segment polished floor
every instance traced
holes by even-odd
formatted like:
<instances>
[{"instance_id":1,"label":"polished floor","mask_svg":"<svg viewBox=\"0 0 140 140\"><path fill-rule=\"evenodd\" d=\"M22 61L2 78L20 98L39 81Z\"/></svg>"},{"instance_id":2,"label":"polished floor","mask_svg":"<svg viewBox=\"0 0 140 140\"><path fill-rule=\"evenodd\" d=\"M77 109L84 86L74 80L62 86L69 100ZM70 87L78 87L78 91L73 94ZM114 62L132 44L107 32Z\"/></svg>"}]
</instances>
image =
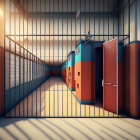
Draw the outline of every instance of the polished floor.
<instances>
[{"instance_id":1,"label":"polished floor","mask_svg":"<svg viewBox=\"0 0 140 140\"><path fill-rule=\"evenodd\" d=\"M136 120L128 118L37 118L33 119L29 118L0 118L0 140L140 140L140 120Z\"/></svg>"},{"instance_id":2,"label":"polished floor","mask_svg":"<svg viewBox=\"0 0 140 140\"><path fill-rule=\"evenodd\" d=\"M14 108L7 114L7 117L118 117L118 115L116 114L114 114L103 109L99 104L93 105L81 105L77 100L74 95L75 93L70 90L67 86L62 80L61 78L57 77L52 77L49 79L44 83L36 90L27 97L22 101Z\"/></svg>"}]
</instances>

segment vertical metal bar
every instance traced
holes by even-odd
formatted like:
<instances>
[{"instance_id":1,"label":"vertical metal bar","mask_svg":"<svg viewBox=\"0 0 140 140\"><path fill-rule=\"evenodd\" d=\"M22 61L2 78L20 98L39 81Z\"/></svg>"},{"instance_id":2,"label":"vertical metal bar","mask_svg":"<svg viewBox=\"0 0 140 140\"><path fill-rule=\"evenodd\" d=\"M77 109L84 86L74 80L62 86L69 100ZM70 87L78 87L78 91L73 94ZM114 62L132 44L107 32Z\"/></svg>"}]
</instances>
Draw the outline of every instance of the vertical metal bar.
<instances>
[{"instance_id":1,"label":"vertical metal bar","mask_svg":"<svg viewBox=\"0 0 140 140\"><path fill-rule=\"evenodd\" d=\"M114 12L113 14L113 40L114 38ZM113 1L113 10L114 8L114 0ZM114 118L114 114L113 112L113 116Z\"/></svg>"},{"instance_id":2,"label":"vertical metal bar","mask_svg":"<svg viewBox=\"0 0 140 140\"><path fill-rule=\"evenodd\" d=\"M25 74L24 76L25 68L25 58L24 60L25 56L25 50L23 49L23 117L24 115L24 104L25 92L24 94L25 90L24 91L25 86L24 88L25 84L24 85L25 82ZM24 49L24 10L22 11L23 13L23 47ZM23 1L23 10L24 8L24 0Z\"/></svg>"},{"instance_id":3,"label":"vertical metal bar","mask_svg":"<svg viewBox=\"0 0 140 140\"><path fill-rule=\"evenodd\" d=\"M7 47L5 47L6 41L6 37L5 36L6 32L6 28L4 26L4 117L6 115L5 104L6 103L5 96L5 91L6 87L5 87L7 79L6 81L6 70L7 70L5 65L6 63L5 59L6 57L5 56L6 52L5 48ZM4 6L4 17L7 15L6 10L6 3ZM4 23L6 23L6 18L4 18Z\"/></svg>"},{"instance_id":4,"label":"vertical metal bar","mask_svg":"<svg viewBox=\"0 0 140 140\"><path fill-rule=\"evenodd\" d=\"M27 91L29 95L29 87L28 74L28 61L29 63L28 59L29 61L28 54L28 35L27 38L27 84L28 82L27 87ZM27 118L28 116L28 94L27 96ZM27 15L27 36L28 34L28 13ZM27 1L27 14L28 12L28 0Z\"/></svg>"},{"instance_id":5,"label":"vertical metal bar","mask_svg":"<svg viewBox=\"0 0 140 140\"><path fill-rule=\"evenodd\" d=\"M114 38L114 12L113 14L113 40ZM113 1L113 10L114 8L114 0Z\"/></svg>"},{"instance_id":6,"label":"vertical metal bar","mask_svg":"<svg viewBox=\"0 0 140 140\"><path fill-rule=\"evenodd\" d=\"M15 82L14 80L15 93L16 93L16 42L15 45L15 52L14 65L14 78ZM14 14L14 34L16 34L16 14ZM16 101L16 94L13 95L15 95L14 97L15 102ZM15 117L16 115L16 106L15 108ZM15 11L15 5L14 7L14 13ZM15 42L16 40L16 35L15 37Z\"/></svg>"},{"instance_id":7,"label":"vertical metal bar","mask_svg":"<svg viewBox=\"0 0 140 140\"><path fill-rule=\"evenodd\" d=\"M109 14L108 16L108 36L109 34ZM109 11L109 0L108 1L108 13ZM108 112L108 118L109 116L109 110ZM108 42L109 40L109 35L108 37Z\"/></svg>"},{"instance_id":8,"label":"vertical metal bar","mask_svg":"<svg viewBox=\"0 0 140 140\"><path fill-rule=\"evenodd\" d=\"M34 68L33 61L34 63L33 58L33 14L32 16L32 56L31 54L32 58L31 60L32 62L32 77L31 86L32 88L30 89L33 89L33 85L34 73ZM33 115L33 92L32 94L32 117ZM32 0L32 14L33 12L33 1L35 0Z\"/></svg>"},{"instance_id":9,"label":"vertical metal bar","mask_svg":"<svg viewBox=\"0 0 140 140\"><path fill-rule=\"evenodd\" d=\"M96 101L95 99L94 104L94 118L95 116L95 111L96 107L95 109ZM94 15L94 36L95 34L95 13ZM95 0L94 1L94 14L95 12ZM94 42L95 40L95 35L94 37Z\"/></svg>"},{"instance_id":10,"label":"vertical metal bar","mask_svg":"<svg viewBox=\"0 0 140 140\"><path fill-rule=\"evenodd\" d=\"M58 98L57 102L57 106L58 108L57 107L58 113L58 118L59 116L59 93L58 84L58 80L57 83L57 100ZM58 17L58 66L59 64L59 15ZM58 14L59 12L59 0L58 1Z\"/></svg>"},{"instance_id":11,"label":"vertical metal bar","mask_svg":"<svg viewBox=\"0 0 140 140\"><path fill-rule=\"evenodd\" d=\"M55 78L54 81L53 80L54 84L53 90L54 88L53 95L53 100L54 104L53 107L54 117L55 115ZM53 16L53 66L54 64L54 14ZM53 12L54 10L54 0L53 1Z\"/></svg>"},{"instance_id":12,"label":"vertical metal bar","mask_svg":"<svg viewBox=\"0 0 140 140\"><path fill-rule=\"evenodd\" d=\"M62 64L63 62L63 15L62 17ZM62 118L63 116L63 83L62 85ZM62 14L63 12L63 0L62 1Z\"/></svg>"},{"instance_id":13,"label":"vertical metal bar","mask_svg":"<svg viewBox=\"0 0 140 140\"><path fill-rule=\"evenodd\" d=\"M71 52L72 50L72 14L71 16ZM71 118L72 116L72 106L73 108L72 103L72 90L71 93ZM71 13L72 11L72 0L71 1ZM71 76L71 81L70 81L72 84L72 78ZM71 59L72 59L72 58L71 57ZM71 75L72 77L72 74Z\"/></svg>"},{"instance_id":14,"label":"vertical metal bar","mask_svg":"<svg viewBox=\"0 0 140 140\"><path fill-rule=\"evenodd\" d=\"M46 116L46 83L45 81L44 88L44 99L45 97L44 102L44 107L45 111L44 112L45 118ZM46 62L46 36L44 36L44 62ZM44 26L45 32L44 32L46 35L46 17L45 15L44 22ZM45 11L46 13L46 0L45 1L44 7ZM45 65L45 72L46 70L46 63Z\"/></svg>"},{"instance_id":15,"label":"vertical metal bar","mask_svg":"<svg viewBox=\"0 0 140 140\"><path fill-rule=\"evenodd\" d=\"M138 33L137 30L137 0L135 0L135 40L137 40Z\"/></svg>"},{"instance_id":16,"label":"vertical metal bar","mask_svg":"<svg viewBox=\"0 0 140 140\"><path fill-rule=\"evenodd\" d=\"M50 63L50 0L49 1L49 65ZM50 78L49 80L49 118L50 116Z\"/></svg>"},{"instance_id":17,"label":"vertical metal bar","mask_svg":"<svg viewBox=\"0 0 140 140\"><path fill-rule=\"evenodd\" d=\"M77 99L75 99L75 117L77 117ZM76 15L75 17L75 48L76 46ZM76 0L75 1L75 14L76 12ZM75 66L75 74L76 72L76 64ZM76 74L75 75L76 77ZM76 87L75 86L75 88L76 88Z\"/></svg>"},{"instance_id":18,"label":"vertical metal bar","mask_svg":"<svg viewBox=\"0 0 140 140\"><path fill-rule=\"evenodd\" d=\"M67 35L68 33L68 0L67 1ZM67 117L68 115L68 85L67 87ZM68 54L68 35L67 37L67 56ZM67 59L68 61L68 56Z\"/></svg>"},{"instance_id":19,"label":"vertical metal bar","mask_svg":"<svg viewBox=\"0 0 140 140\"><path fill-rule=\"evenodd\" d=\"M104 13L103 15L103 42L104 40ZM103 14L105 10L104 9L104 0L103 1ZM103 112L103 118L104 116L104 109L102 104ZM102 53L102 55L103 55L103 54Z\"/></svg>"},{"instance_id":20,"label":"vertical metal bar","mask_svg":"<svg viewBox=\"0 0 140 140\"><path fill-rule=\"evenodd\" d=\"M35 75L36 73L35 78L35 82L37 79L37 75L38 65L37 52L37 35L36 37L36 59L35 63L36 67L36 71ZM36 118L37 116L37 88L36 90ZM37 15L36 17L36 36L37 34ZM37 13L37 0L36 1L36 15Z\"/></svg>"},{"instance_id":21,"label":"vertical metal bar","mask_svg":"<svg viewBox=\"0 0 140 140\"><path fill-rule=\"evenodd\" d=\"M94 15L94 36L95 34L95 13ZM95 12L95 4L96 4L95 0L94 1L94 14ZM94 37L94 42L95 40L95 35Z\"/></svg>"},{"instance_id":22,"label":"vertical metal bar","mask_svg":"<svg viewBox=\"0 0 140 140\"><path fill-rule=\"evenodd\" d=\"M21 56L20 58L21 54L21 47L19 46L19 102L21 97L20 96L20 92L21 88L20 90L21 80ZM20 10L19 13L19 43L20 45L20 21L21 23L20 18ZM19 104L19 118L20 116L20 102Z\"/></svg>"},{"instance_id":23,"label":"vertical metal bar","mask_svg":"<svg viewBox=\"0 0 140 140\"><path fill-rule=\"evenodd\" d=\"M127 43L130 43L130 0L128 0L128 29L129 41L128 39L129 42Z\"/></svg>"},{"instance_id":24,"label":"vertical metal bar","mask_svg":"<svg viewBox=\"0 0 140 140\"><path fill-rule=\"evenodd\" d=\"M99 15L99 35L100 33L100 13ZM99 14L100 12L100 0L99 1ZM99 106L99 118L100 116L100 104ZM100 38L99 36L99 40L100 42Z\"/></svg>"},{"instance_id":25,"label":"vertical metal bar","mask_svg":"<svg viewBox=\"0 0 140 140\"><path fill-rule=\"evenodd\" d=\"M90 13L89 15L89 35L90 33ZM89 1L89 14L90 12L90 0ZM89 118L90 116L90 104L89 106Z\"/></svg>"},{"instance_id":26,"label":"vertical metal bar","mask_svg":"<svg viewBox=\"0 0 140 140\"><path fill-rule=\"evenodd\" d=\"M40 36L41 34L41 0L40 1ZM40 118L41 116L41 85L40 87ZM40 37L40 61L41 59L41 35ZM42 68L42 63L39 64L41 68ZM41 80L42 78L42 69L41 70ZM40 72L39 71L39 73L40 73Z\"/></svg>"},{"instance_id":27,"label":"vertical metal bar","mask_svg":"<svg viewBox=\"0 0 140 140\"><path fill-rule=\"evenodd\" d=\"M86 13L84 18L85 22L84 20L85 23L85 35L86 33ZM85 14L86 12L86 0L84 2ZM86 103L85 105L85 118L86 116Z\"/></svg>"},{"instance_id":28,"label":"vertical metal bar","mask_svg":"<svg viewBox=\"0 0 140 140\"><path fill-rule=\"evenodd\" d=\"M104 39L104 10L105 12L104 7L104 0L103 1L103 41ZM103 109L103 113L104 115L104 111Z\"/></svg>"},{"instance_id":29,"label":"vertical metal bar","mask_svg":"<svg viewBox=\"0 0 140 140\"><path fill-rule=\"evenodd\" d=\"M10 91L11 85L11 54L9 51L9 108L11 109L11 91L10 93L11 89ZM9 32L11 35L11 15L9 14ZM9 40L9 49L11 52L11 40ZM11 12L11 2L10 0L9 9L9 13ZM11 110L9 116L10 115L11 117Z\"/></svg>"},{"instance_id":30,"label":"vertical metal bar","mask_svg":"<svg viewBox=\"0 0 140 140\"><path fill-rule=\"evenodd\" d=\"M81 13L80 15L80 43L81 41ZM81 103L80 105L80 118L81 116ZM81 0L80 1L80 13L81 11Z\"/></svg>"},{"instance_id":31,"label":"vertical metal bar","mask_svg":"<svg viewBox=\"0 0 140 140\"><path fill-rule=\"evenodd\" d=\"M124 40L124 0L123 1L123 42Z\"/></svg>"}]
</instances>

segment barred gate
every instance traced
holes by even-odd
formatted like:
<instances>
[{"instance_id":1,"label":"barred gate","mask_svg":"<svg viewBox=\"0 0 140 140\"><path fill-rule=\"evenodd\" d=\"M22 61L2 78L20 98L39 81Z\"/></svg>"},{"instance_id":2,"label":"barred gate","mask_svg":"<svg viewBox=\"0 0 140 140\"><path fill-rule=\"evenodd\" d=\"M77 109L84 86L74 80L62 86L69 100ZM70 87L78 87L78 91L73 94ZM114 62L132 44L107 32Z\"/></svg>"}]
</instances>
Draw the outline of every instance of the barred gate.
<instances>
[{"instance_id":1,"label":"barred gate","mask_svg":"<svg viewBox=\"0 0 140 140\"><path fill-rule=\"evenodd\" d=\"M61 75L61 71L57 69L61 67L67 59L70 52L75 50L75 48L78 42L83 40L92 41L101 41L105 42L118 37L119 42L126 44L130 41L130 0L121 2L117 0L38 0L23 0L19 1L13 0L5 0L5 49L5 117L124 117L124 114L115 114L103 109L103 103L96 101L92 104L80 104L75 95L75 91L72 91L67 85ZM128 27L127 34L123 29ZM123 16L127 14L127 17ZM56 69L56 72L52 70Z\"/></svg>"}]
</instances>

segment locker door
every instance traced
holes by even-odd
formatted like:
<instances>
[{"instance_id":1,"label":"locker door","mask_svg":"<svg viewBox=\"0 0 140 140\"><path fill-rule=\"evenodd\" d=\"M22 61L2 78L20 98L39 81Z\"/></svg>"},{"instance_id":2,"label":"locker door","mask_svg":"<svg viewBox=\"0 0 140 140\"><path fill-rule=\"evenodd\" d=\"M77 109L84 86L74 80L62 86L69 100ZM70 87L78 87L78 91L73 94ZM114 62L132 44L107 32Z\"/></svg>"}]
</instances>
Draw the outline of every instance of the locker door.
<instances>
[{"instance_id":1,"label":"locker door","mask_svg":"<svg viewBox=\"0 0 140 140\"><path fill-rule=\"evenodd\" d=\"M104 109L114 113L118 114L118 41L119 40L115 39L104 43L103 46L103 107Z\"/></svg>"}]
</instances>

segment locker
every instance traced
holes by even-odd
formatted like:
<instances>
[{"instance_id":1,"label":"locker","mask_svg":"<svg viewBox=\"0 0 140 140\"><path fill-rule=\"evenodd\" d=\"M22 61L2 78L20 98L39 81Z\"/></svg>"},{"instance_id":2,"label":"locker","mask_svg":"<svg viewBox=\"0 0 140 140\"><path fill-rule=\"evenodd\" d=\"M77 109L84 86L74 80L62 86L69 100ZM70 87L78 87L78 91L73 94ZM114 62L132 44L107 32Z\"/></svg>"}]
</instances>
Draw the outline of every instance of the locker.
<instances>
[{"instance_id":1,"label":"locker","mask_svg":"<svg viewBox=\"0 0 140 140\"><path fill-rule=\"evenodd\" d=\"M131 42L125 49L125 74L124 79L126 83L124 83L124 99L125 103L124 105L126 113L133 117L139 117L140 113L140 94L139 96L140 90L139 82L140 76L139 72L140 56L140 42L138 41L133 41L135 42Z\"/></svg>"},{"instance_id":2,"label":"locker","mask_svg":"<svg viewBox=\"0 0 140 140\"><path fill-rule=\"evenodd\" d=\"M75 89L75 51L73 51L69 53L67 58L68 62L68 67L67 72L68 70L68 76L67 74L68 78L68 86L73 92Z\"/></svg>"},{"instance_id":3,"label":"locker","mask_svg":"<svg viewBox=\"0 0 140 140\"><path fill-rule=\"evenodd\" d=\"M82 40L79 45L76 46L75 53L75 64L76 78L76 82L75 86L76 90L76 97L78 101L82 104L93 104L94 100L94 47L95 47L102 44L104 42L102 41L96 41L98 42L89 41L88 43L84 43L87 41Z\"/></svg>"}]
</instances>

